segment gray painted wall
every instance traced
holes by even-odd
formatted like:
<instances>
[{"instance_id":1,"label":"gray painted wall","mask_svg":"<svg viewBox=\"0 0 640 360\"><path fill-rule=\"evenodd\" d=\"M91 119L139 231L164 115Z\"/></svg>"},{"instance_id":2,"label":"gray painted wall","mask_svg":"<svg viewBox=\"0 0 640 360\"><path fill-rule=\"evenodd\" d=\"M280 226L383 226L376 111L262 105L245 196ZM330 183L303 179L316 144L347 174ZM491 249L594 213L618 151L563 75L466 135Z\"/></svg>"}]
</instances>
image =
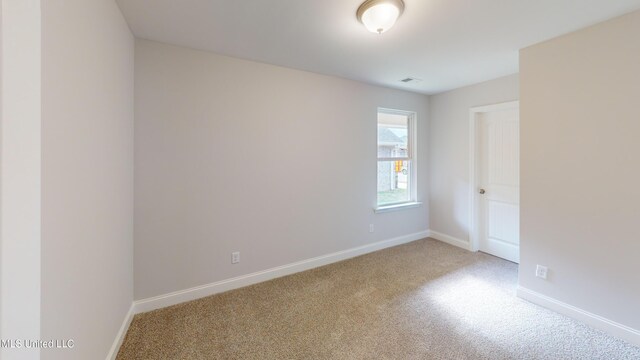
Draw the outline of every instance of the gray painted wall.
<instances>
[{"instance_id":1,"label":"gray painted wall","mask_svg":"<svg viewBox=\"0 0 640 360\"><path fill-rule=\"evenodd\" d=\"M542 294L636 329L640 329L640 277L640 228L637 223L640 216L640 171L638 159L640 153L638 103L640 96L640 44L635 35L640 33L640 11L525 49L521 53L521 252L520 285ZM547 282L534 277L536 263L550 268L550 277Z\"/></svg>"},{"instance_id":2,"label":"gray painted wall","mask_svg":"<svg viewBox=\"0 0 640 360\"><path fill-rule=\"evenodd\" d=\"M1 79L0 164L0 333L0 339L37 339L40 335L41 268L41 140L41 66L40 0L2 0L1 9L0 44ZM24 360L39 359L40 349L34 348L30 349L1 347L0 358L8 360Z\"/></svg>"},{"instance_id":3,"label":"gray painted wall","mask_svg":"<svg viewBox=\"0 0 640 360\"><path fill-rule=\"evenodd\" d=\"M213 282L428 229L428 174L427 170L428 98L423 95L367 85L353 81L258 63L136 39L135 145L135 299L142 299ZM376 202L376 139L378 106L418 112L418 199L426 203L422 207L390 213L374 214ZM241 251L241 264L231 265L232 251ZM369 223L375 223L376 231L369 234Z\"/></svg>"},{"instance_id":4,"label":"gray painted wall","mask_svg":"<svg viewBox=\"0 0 640 360\"><path fill-rule=\"evenodd\" d=\"M116 4L111 0L42 1L42 290L42 339L75 339L74 350L43 350L42 359L102 359L106 357L133 300L133 98L134 40Z\"/></svg>"}]
</instances>

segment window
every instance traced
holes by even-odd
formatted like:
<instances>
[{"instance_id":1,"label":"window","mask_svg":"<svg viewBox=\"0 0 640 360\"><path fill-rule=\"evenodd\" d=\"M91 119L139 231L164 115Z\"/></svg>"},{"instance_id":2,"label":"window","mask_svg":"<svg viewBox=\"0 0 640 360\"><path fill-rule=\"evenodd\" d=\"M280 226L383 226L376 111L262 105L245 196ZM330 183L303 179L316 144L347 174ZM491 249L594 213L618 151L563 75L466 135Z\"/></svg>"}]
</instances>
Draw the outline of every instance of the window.
<instances>
[{"instance_id":1,"label":"window","mask_svg":"<svg viewBox=\"0 0 640 360\"><path fill-rule=\"evenodd\" d=\"M415 149L415 113L396 110L378 109L377 132L377 208L390 207L415 203L416 199L416 168L414 159Z\"/></svg>"}]
</instances>

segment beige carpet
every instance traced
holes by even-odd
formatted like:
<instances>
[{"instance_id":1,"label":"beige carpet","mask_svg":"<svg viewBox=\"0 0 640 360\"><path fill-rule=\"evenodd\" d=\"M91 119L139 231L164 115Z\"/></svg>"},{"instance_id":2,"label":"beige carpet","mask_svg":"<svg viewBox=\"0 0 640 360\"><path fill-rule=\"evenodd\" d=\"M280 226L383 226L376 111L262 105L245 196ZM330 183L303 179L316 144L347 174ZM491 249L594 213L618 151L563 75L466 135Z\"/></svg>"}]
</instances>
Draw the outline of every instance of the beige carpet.
<instances>
[{"instance_id":1,"label":"beige carpet","mask_svg":"<svg viewBox=\"0 0 640 360\"><path fill-rule=\"evenodd\" d=\"M514 296L518 270L515 264L481 253L471 253L430 239L426 239L283 278L136 316L116 359L451 359L640 359L640 349L564 317L519 299Z\"/></svg>"}]
</instances>

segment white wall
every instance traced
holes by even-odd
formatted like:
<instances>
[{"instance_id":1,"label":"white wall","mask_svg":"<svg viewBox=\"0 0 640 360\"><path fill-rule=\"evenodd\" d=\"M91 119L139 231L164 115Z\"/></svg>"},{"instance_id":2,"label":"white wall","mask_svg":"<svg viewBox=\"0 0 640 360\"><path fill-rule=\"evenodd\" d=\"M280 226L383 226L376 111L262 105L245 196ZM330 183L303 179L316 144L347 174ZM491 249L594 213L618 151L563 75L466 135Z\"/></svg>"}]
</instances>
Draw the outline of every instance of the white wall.
<instances>
[{"instance_id":1,"label":"white wall","mask_svg":"<svg viewBox=\"0 0 640 360\"><path fill-rule=\"evenodd\" d=\"M640 32L640 11L521 50L521 251L520 286L636 329L640 329L640 264L638 260L640 253L640 169L638 165L640 122L638 107L640 96L640 42L636 40ZM548 282L534 277L535 264L547 265L551 271Z\"/></svg>"},{"instance_id":2,"label":"white wall","mask_svg":"<svg viewBox=\"0 0 640 360\"><path fill-rule=\"evenodd\" d=\"M137 39L136 43L135 214L135 298L140 299L196 286L428 229L427 180L427 96L367 85L352 81L232 58ZM418 196L425 206L393 213L373 214L376 201L376 114L378 106L418 112L419 172ZM241 251L241 264L231 265L231 251ZM377 227L374 233L367 232L371 222Z\"/></svg>"},{"instance_id":3,"label":"white wall","mask_svg":"<svg viewBox=\"0 0 640 360\"><path fill-rule=\"evenodd\" d=\"M518 100L519 96L519 79L517 74L435 95L430 98L430 131L429 135L430 195L430 222L431 230L439 232L465 242L469 241L469 118L470 108L480 106Z\"/></svg>"},{"instance_id":4,"label":"white wall","mask_svg":"<svg viewBox=\"0 0 640 360\"><path fill-rule=\"evenodd\" d=\"M36 339L40 337L40 305L41 293L40 284L41 236L40 232L41 210L40 174L41 170L41 84L40 59L41 49L40 26L41 17L40 0L2 0L1 54L2 72L2 93L0 152L1 173L0 182L0 256L0 332L2 339ZM39 350L10 349L4 348L0 350L0 358L7 360L20 359L39 359Z\"/></svg>"},{"instance_id":5,"label":"white wall","mask_svg":"<svg viewBox=\"0 0 640 360\"><path fill-rule=\"evenodd\" d=\"M104 359L131 305L133 297L133 98L134 40L114 0L67 0L63 1L43 1L42 8L42 239L42 339L75 339L74 350L43 350L43 359Z\"/></svg>"}]
</instances>

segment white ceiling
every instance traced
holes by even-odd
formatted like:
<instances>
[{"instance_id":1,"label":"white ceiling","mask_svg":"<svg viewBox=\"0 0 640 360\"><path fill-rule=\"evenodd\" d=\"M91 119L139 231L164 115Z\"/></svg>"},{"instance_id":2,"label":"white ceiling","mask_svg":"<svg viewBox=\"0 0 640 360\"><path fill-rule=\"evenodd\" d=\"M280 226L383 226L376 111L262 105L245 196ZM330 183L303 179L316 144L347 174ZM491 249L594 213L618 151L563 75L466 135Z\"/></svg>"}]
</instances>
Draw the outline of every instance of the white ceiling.
<instances>
[{"instance_id":1,"label":"white ceiling","mask_svg":"<svg viewBox=\"0 0 640 360\"><path fill-rule=\"evenodd\" d=\"M362 0L117 0L135 35L141 38L210 51L226 55L424 93L432 94L518 72L518 50L525 47L640 8L640 0L404 0L407 8L394 28L381 35L370 33L357 21L355 13ZM420 78L422 82L405 84L399 80L408 77Z\"/></svg>"}]
</instances>

